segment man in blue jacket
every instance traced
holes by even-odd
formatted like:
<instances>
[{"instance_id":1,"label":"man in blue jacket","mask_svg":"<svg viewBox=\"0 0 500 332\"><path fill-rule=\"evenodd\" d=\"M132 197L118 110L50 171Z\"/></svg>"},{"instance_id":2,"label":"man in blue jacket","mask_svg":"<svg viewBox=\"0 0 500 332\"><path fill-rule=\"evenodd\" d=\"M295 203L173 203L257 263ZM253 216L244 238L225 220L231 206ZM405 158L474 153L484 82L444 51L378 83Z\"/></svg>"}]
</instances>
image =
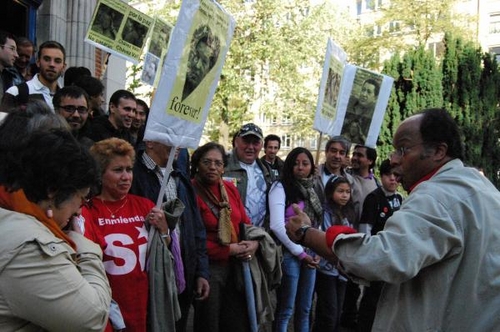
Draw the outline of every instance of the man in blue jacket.
<instances>
[{"instance_id":1,"label":"man in blue jacket","mask_svg":"<svg viewBox=\"0 0 500 332\"><path fill-rule=\"evenodd\" d=\"M189 310L196 296L196 300L203 300L209 296L209 269L206 245L206 232L197 207L194 191L190 182L184 172L174 167L166 186L165 194L162 201L166 202L177 198L184 204L185 208L176 226L169 223L172 240L170 248L176 258L174 253L175 237L179 238L181 261L173 262L177 266L181 265L183 270L183 276L176 273L176 279L181 278L185 280L177 280L179 292L178 298L181 309L182 318L176 323L176 331L186 331L186 327ZM144 151L139 151L136 160L133 172L134 176L131 193L149 198L154 202L157 201L164 175L170 174L165 169L167 164L171 148L161 143L150 141L144 141Z\"/></svg>"}]
</instances>

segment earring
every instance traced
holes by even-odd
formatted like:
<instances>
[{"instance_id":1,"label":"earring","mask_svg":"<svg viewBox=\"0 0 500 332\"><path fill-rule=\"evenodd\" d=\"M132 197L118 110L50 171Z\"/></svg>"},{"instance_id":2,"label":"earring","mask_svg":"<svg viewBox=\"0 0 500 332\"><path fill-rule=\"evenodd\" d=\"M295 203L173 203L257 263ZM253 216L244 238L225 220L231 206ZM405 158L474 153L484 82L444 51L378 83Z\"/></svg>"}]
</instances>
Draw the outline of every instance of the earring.
<instances>
[{"instance_id":1,"label":"earring","mask_svg":"<svg viewBox=\"0 0 500 332\"><path fill-rule=\"evenodd\" d=\"M49 206L46 211L46 216L49 218L53 218L53 211L50 205Z\"/></svg>"}]
</instances>

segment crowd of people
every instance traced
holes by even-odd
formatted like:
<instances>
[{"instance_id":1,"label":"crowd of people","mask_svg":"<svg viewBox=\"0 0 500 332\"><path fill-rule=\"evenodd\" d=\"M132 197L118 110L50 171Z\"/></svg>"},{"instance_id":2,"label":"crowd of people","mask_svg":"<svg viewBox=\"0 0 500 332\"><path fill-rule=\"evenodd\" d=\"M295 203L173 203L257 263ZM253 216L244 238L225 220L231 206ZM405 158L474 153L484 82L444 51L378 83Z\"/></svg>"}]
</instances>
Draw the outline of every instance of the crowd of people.
<instances>
[{"instance_id":1,"label":"crowd of people","mask_svg":"<svg viewBox=\"0 0 500 332\"><path fill-rule=\"evenodd\" d=\"M449 114L443 109L428 109L401 122L393 141L395 151L376 167L377 151L372 146L354 145L343 136L331 136L324 147L324 163L317 166L310 151L303 147L293 148L283 160L278 156L282 144L279 135L264 135L260 127L252 123L243 124L234 135L230 153L214 141L200 146L190 155L186 148L176 151L162 143L143 139L150 106L125 89L113 92L106 111L102 109L104 85L84 67L66 67L64 46L55 41L46 41L38 47L35 72L28 69L35 45L0 31L1 110L7 114L0 125L0 331L34 330L69 331L187 331L191 310L194 331L263 331L287 331L292 325L295 332L347 331L494 331L500 324L500 246L500 226L494 214L500 209L500 193L481 173L463 165L463 147L459 129ZM400 183L407 194L397 192ZM469 304L467 311L461 310L464 302ZM58 85L64 75L64 88Z\"/></svg>"}]
</instances>

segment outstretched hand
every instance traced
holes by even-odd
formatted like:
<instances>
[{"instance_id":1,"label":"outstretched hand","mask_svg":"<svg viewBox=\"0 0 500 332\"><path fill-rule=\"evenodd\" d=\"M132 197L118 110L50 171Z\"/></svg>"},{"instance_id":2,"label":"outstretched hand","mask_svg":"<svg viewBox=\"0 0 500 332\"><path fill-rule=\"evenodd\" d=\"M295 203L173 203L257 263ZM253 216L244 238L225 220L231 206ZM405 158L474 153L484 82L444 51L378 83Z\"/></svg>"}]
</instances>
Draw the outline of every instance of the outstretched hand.
<instances>
[{"instance_id":1,"label":"outstretched hand","mask_svg":"<svg viewBox=\"0 0 500 332\"><path fill-rule=\"evenodd\" d=\"M297 204L292 204L293 208L296 215L290 218L286 226L287 233L290 239L296 243L301 240L303 240L302 245L311 249L320 256L336 264L338 260L331 248L327 244L325 232L317 229L311 228L307 231L307 236L302 239L296 235L296 231L303 226L311 226L311 219L301 210Z\"/></svg>"}]
</instances>

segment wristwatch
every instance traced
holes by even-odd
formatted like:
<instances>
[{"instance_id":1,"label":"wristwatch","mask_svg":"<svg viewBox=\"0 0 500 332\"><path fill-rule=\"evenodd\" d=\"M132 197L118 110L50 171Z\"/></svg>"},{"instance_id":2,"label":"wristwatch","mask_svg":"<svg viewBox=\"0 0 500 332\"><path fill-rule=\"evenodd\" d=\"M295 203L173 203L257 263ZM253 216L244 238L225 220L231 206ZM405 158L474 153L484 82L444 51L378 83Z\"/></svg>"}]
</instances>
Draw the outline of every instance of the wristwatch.
<instances>
[{"instance_id":1,"label":"wristwatch","mask_svg":"<svg viewBox=\"0 0 500 332\"><path fill-rule=\"evenodd\" d=\"M298 239L297 243L300 244L302 244L305 238L306 232L312 227L309 225L304 225L295 231L295 235Z\"/></svg>"}]
</instances>

